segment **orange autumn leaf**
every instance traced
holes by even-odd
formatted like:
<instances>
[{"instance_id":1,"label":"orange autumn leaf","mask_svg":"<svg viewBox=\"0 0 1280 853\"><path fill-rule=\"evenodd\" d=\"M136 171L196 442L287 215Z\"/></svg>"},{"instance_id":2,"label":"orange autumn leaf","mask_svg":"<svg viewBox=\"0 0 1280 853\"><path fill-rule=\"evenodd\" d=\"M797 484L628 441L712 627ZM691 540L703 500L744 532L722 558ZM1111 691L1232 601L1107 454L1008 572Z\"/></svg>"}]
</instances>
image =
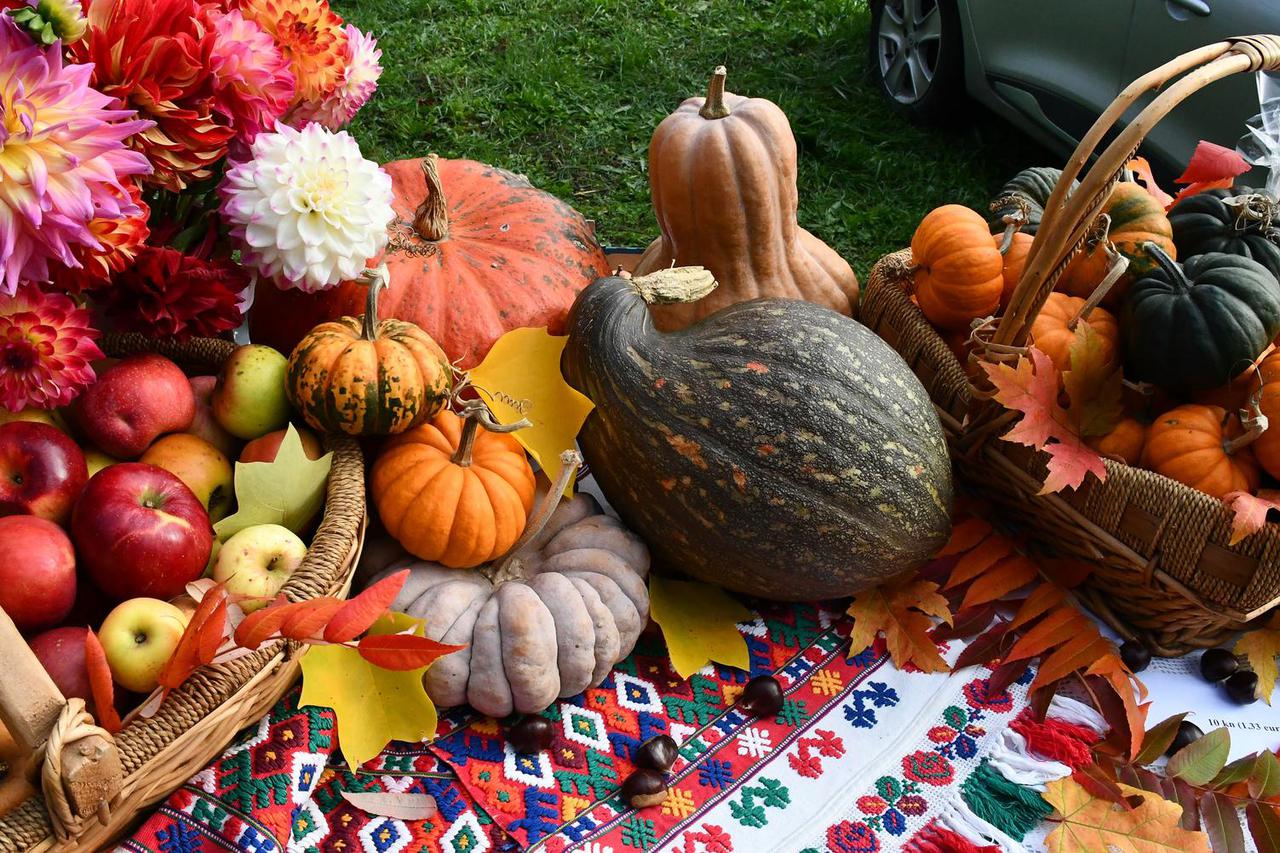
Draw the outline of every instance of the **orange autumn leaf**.
<instances>
[{"instance_id":1,"label":"orange autumn leaf","mask_svg":"<svg viewBox=\"0 0 1280 853\"><path fill-rule=\"evenodd\" d=\"M1123 416L1123 377L1114 357L1112 345L1087 322L1080 322L1076 327L1074 337L1068 353L1070 369L1062 373L1063 386L1069 400L1078 435L1086 437L1102 436L1112 431Z\"/></svg>"},{"instance_id":2,"label":"orange autumn leaf","mask_svg":"<svg viewBox=\"0 0 1280 853\"><path fill-rule=\"evenodd\" d=\"M1137 798L1140 802L1131 809L1096 796L1071 777L1048 782L1042 797L1058 814L1058 825L1044 841L1049 853L1098 853L1103 850L1118 853L1175 853L1211 853L1205 833L1188 831L1181 826L1182 806L1158 795L1125 785L1119 786L1126 796Z\"/></svg>"},{"instance_id":3,"label":"orange autumn leaf","mask_svg":"<svg viewBox=\"0 0 1280 853\"><path fill-rule=\"evenodd\" d=\"M284 599L279 599L268 606L248 614L236 628L234 636L237 645L250 650L257 649L263 642L277 635L284 620L290 613L286 610L290 603Z\"/></svg>"},{"instance_id":4,"label":"orange autumn leaf","mask_svg":"<svg viewBox=\"0 0 1280 853\"><path fill-rule=\"evenodd\" d=\"M1033 690L1040 686L1046 686L1067 677L1074 672L1085 670L1105 655L1116 654L1117 650L1113 643L1098 633L1085 631L1071 638L1042 660L1031 688Z\"/></svg>"},{"instance_id":5,"label":"orange autumn leaf","mask_svg":"<svg viewBox=\"0 0 1280 853\"><path fill-rule=\"evenodd\" d=\"M1083 630L1088 630L1086 617L1072 606L1062 606L1048 613L1020 638L1005 658L1006 663L1035 657L1066 642Z\"/></svg>"},{"instance_id":6,"label":"orange autumn leaf","mask_svg":"<svg viewBox=\"0 0 1280 853\"><path fill-rule=\"evenodd\" d=\"M855 654L870 645L878 634L884 633L888 652L896 666L902 667L909 663L926 672L940 672L949 670L929 633L933 626L931 615L949 623L953 620L945 598L939 594L937 584L921 578L888 583L859 594L852 602L847 612L853 619L850 641L851 654Z\"/></svg>"},{"instance_id":7,"label":"orange autumn leaf","mask_svg":"<svg viewBox=\"0 0 1280 853\"><path fill-rule=\"evenodd\" d=\"M347 602L330 596L324 596L297 602L287 607L289 611L280 627L280 634L286 638L304 642L315 639L319 639L325 627L342 609Z\"/></svg>"},{"instance_id":8,"label":"orange autumn leaf","mask_svg":"<svg viewBox=\"0 0 1280 853\"><path fill-rule=\"evenodd\" d=\"M1064 409L1059 401L1059 375L1052 362L1042 351L1032 346L1027 357L1020 357L1015 368L1002 363L981 363L995 389L995 399L1010 410L1022 413L1023 417L1003 436L1004 440L1024 445L1047 454L1047 475L1040 493L1045 494L1080 486L1089 473L1105 481L1106 469L1101 456L1081 439L1079 407Z\"/></svg>"},{"instance_id":9,"label":"orange autumn leaf","mask_svg":"<svg viewBox=\"0 0 1280 853\"><path fill-rule=\"evenodd\" d=\"M976 516L972 516L956 523L953 527L952 534L947 544L936 554L937 558L966 552L977 546L981 542L992 532L992 527L986 520Z\"/></svg>"},{"instance_id":10,"label":"orange autumn leaf","mask_svg":"<svg viewBox=\"0 0 1280 853\"><path fill-rule=\"evenodd\" d=\"M1015 553L1001 561L984 574L974 580L967 590L961 608L975 606L994 601L1026 585L1039 577L1035 564L1021 554Z\"/></svg>"},{"instance_id":11,"label":"orange autumn leaf","mask_svg":"<svg viewBox=\"0 0 1280 853\"><path fill-rule=\"evenodd\" d=\"M1013 542L1004 536L993 534L981 541L958 560L949 577L944 589L952 589L969 581L985 572L998 562L1013 552Z\"/></svg>"},{"instance_id":12,"label":"orange autumn leaf","mask_svg":"<svg viewBox=\"0 0 1280 853\"><path fill-rule=\"evenodd\" d=\"M1034 590L1023 602L1009 624L1009 629L1014 630L1028 623L1049 610L1065 602L1066 598L1065 591L1055 584L1049 583L1043 583Z\"/></svg>"},{"instance_id":13,"label":"orange autumn leaf","mask_svg":"<svg viewBox=\"0 0 1280 853\"><path fill-rule=\"evenodd\" d=\"M350 600L336 613L325 628L323 636L324 641L338 643L350 641L364 633L390 608L410 574L408 568L386 577L372 585Z\"/></svg>"},{"instance_id":14,"label":"orange autumn leaf","mask_svg":"<svg viewBox=\"0 0 1280 853\"><path fill-rule=\"evenodd\" d=\"M392 671L409 671L426 667L441 657L461 649L466 646L443 644L413 633L367 635L360 640L357 649L362 658L377 667Z\"/></svg>"},{"instance_id":15,"label":"orange autumn leaf","mask_svg":"<svg viewBox=\"0 0 1280 853\"><path fill-rule=\"evenodd\" d=\"M1145 730L1146 716L1149 705L1139 703L1148 694L1145 686L1137 680L1116 654L1108 654L1094 662L1086 672L1086 675L1101 677L1108 683L1123 704L1125 719L1129 734L1127 753L1130 757L1136 756L1141 748Z\"/></svg>"},{"instance_id":16,"label":"orange autumn leaf","mask_svg":"<svg viewBox=\"0 0 1280 853\"><path fill-rule=\"evenodd\" d=\"M177 689L200 666L212 662L226 634L228 625L228 594L224 584L218 584L207 591L198 604L172 655L159 675L159 685L167 691Z\"/></svg>"},{"instance_id":17,"label":"orange autumn leaf","mask_svg":"<svg viewBox=\"0 0 1280 853\"><path fill-rule=\"evenodd\" d=\"M88 629L85 639L85 663L89 679L94 715L99 725L109 733L114 734L121 729L122 723L114 704L114 684L104 650L98 637L93 630Z\"/></svg>"},{"instance_id":18,"label":"orange autumn leaf","mask_svg":"<svg viewBox=\"0 0 1280 853\"><path fill-rule=\"evenodd\" d=\"M1243 491L1234 491L1224 495L1223 500L1233 512L1231 536L1229 544L1234 545L1266 526L1269 512L1273 510L1280 510L1280 490L1268 489L1260 489L1256 495Z\"/></svg>"},{"instance_id":19,"label":"orange autumn leaf","mask_svg":"<svg viewBox=\"0 0 1280 853\"><path fill-rule=\"evenodd\" d=\"M1166 210L1173 204L1173 197L1160 188L1154 177L1149 163L1145 157L1135 156L1126 164L1126 168L1132 173L1136 183L1142 186Z\"/></svg>"}]
</instances>

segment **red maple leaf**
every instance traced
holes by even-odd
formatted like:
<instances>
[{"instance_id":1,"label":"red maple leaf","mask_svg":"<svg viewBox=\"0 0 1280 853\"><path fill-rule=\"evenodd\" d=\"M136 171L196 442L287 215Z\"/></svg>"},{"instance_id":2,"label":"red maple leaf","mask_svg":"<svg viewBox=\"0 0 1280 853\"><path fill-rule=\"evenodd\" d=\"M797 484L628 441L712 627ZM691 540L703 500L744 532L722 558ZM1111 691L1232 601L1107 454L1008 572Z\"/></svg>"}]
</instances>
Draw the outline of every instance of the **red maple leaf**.
<instances>
[{"instance_id":1,"label":"red maple leaf","mask_svg":"<svg viewBox=\"0 0 1280 853\"><path fill-rule=\"evenodd\" d=\"M1280 511L1280 490L1262 489L1255 495L1242 491L1231 492L1224 496L1223 500L1233 511L1231 538L1229 544L1234 545L1250 535L1260 530L1266 525L1269 511L1274 510Z\"/></svg>"},{"instance_id":2,"label":"red maple leaf","mask_svg":"<svg viewBox=\"0 0 1280 853\"><path fill-rule=\"evenodd\" d=\"M1101 480L1105 480L1106 470L1101 456L1081 440L1078 405L1066 410L1059 402L1059 375L1049 357L1035 347L1029 347L1029 357L1020 358L1015 368L1002 363L982 365L996 390L995 399L1007 408L1022 413L1023 417L1002 437L1006 440L1034 448L1047 454L1047 474L1041 495L1080 486L1090 472Z\"/></svg>"},{"instance_id":3,"label":"red maple leaf","mask_svg":"<svg viewBox=\"0 0 1280 853\"><path fill-rule=\"evenodd\" d=\"M1177 183L1185 185L1168 206L1172 206L1185 197L1210 189L1231 187L1236 177L1248 171L1252 167L1237 151L1206 141L1200 140L1183 174L1176 179Z\"/></svg>"}]
</instances>

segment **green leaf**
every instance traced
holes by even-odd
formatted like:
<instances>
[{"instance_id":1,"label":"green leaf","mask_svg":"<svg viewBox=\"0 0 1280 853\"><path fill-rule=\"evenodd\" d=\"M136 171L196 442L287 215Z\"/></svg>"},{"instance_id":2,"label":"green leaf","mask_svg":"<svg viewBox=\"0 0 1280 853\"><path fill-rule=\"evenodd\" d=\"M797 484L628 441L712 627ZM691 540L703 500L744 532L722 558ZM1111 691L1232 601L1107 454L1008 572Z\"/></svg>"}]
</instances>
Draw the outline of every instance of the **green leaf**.
<instances>
[{"instance_id":1,"label":"green leaf","mask_svg":"<svg viewBox=\"0 0 1280 853\"><path fill-rule=\"evenodd\" d=\"M1136 764L1143 765L1152 764L1169 748L1177 734L1180 725L1189 712L1184 712L1165 719L1149 730L1144 736L1142 748L1134 760Z\"/></svg>"},{"instance_id":2,"label":"green leaf","mask_svg":"<svg viewBox=\"0 0 1280 853\"><path fill-rule=\"evenodd\" d=\"M1257 755L1253 769L1248 779L1248 788L1251 796L1260 799L1266 799L1280 794L1280 761L1272 752L1264 750Z\"/></svg>"},{"instance_id":3,"label":"green leaf","mask_svg":"<svg viewBox=\"0 0 1280 853\"><path fill-rule=\"evenodd\" d=\"M223 541L246 527L262 524L279 524L295 532L301 531L324 505L325 487L332 463L332 452L316 460L307 458L296 429L290 425L273 462L236 463L234 481L238 507L236 513L218 522L214 527L218 540Z\"/></svg>"},{"instance_id":4,"label":"green leaf","mask_svg":"<svg viewBox=\"0 0 1280 853\"><path fill-rule=\"evenodd\" d=\"M673 580L651 573L649 579L650 613L662 630L674 668L682 678L687 678L711 661L746 670L751 667L746 641L736 627L737 622L750 620L752 615L750 611L719 588L707 584Z\"/></svg>"},{"instance_id":5,"label":"green leaf","mask_svg":"<svg viewBox=\"0 0 1280 853\"><path fill-rule=\"evenodd\" d=\"M436 731L438 713L423 686L423 676L428 667L405 671L384 670L366 661L357 649L341 645L310 646L302 658L303 688L298 707L316 706L332 708L335 712L341 751L353 770L378 755L391 740L418 741L433 739ZM388 614L370 629L371 634L397 633L406 630L421 631L421 621L399 614Z\"/></svg>"},{"instance_id":6,"label":"green leaf","mask_svg":"<svg viewBox=\"0 0 1280 853\"><path fill-rule=\"evenodd\" d=\"M1253 771L1256 760L1256 755L1251 754L1234 761L1224 767L1211 783L1211 788L1220 789L1229 785L1244 781L1248 778Z\"/></svg>"},{"instance_id":7,"label":"green leaf","mask_svg":"<svg viewBox=\"0 0 1280 853\"><path fill-rule=\"evenodd\" d=\"M1230 751L1230 736L1227 729L1221 728L1212 731L1182 749L1171 758L1167 766L1167 773L1195 785L1206 785L1214 779L1224 767Z\"/></svg>"}]
</instances>

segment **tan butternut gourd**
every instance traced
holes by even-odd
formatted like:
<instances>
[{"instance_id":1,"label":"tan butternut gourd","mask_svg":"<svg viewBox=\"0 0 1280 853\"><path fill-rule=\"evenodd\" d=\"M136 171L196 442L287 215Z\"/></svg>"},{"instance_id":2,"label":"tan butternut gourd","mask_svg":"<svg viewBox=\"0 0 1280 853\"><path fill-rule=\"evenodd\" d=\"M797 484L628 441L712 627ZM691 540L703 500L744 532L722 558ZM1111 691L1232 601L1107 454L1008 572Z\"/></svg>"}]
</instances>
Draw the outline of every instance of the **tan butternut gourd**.
<instances>
[{"instance_id":1,"label":"tan butternut gourd","mask_svg":"<svg viewBox=\"0 0 1280 853\"><path fill-rule=\"evenodd\" d=\"M798 224L797 146L786 116L776 104L762 98L749 98L724 92L726 70L719 66L712 77L707 98L689 98L657 127L649 148L649 174L653 204L662 235L649 246L637 266L637 276L674 266L703 266L712 272L720 287L704 299L688 304L656 305L651 308L657 327L664 331L680 330L728 305L760 297L804 299L851 316L857 300L858 282L852 268L837 252Z\"/></svg>"},{"instance_id":2,"label":"tan butternut gourd","mask_svg":"<svg viewBox=\"0 0 1280 853\"><path fill-rule=\"evenodd\" d=\"M409 567L410 575L392 609L425 619L429 638L466 647L437 661L424 675L424 684L433 701L442 708L466 704L491 717L541 712L555 701L601 683L612 668L631 652L648 619L649 603L646 581L651 556L643 541L616 519L603 513L594 498L583 493L561 503L566 477L543 494L522 537L507 555L470 571L453 569L439 563L408 559L392 563L381 576ZM581 458L571 453L563 471L575 470Z\"/></svg>"}]
</instances>

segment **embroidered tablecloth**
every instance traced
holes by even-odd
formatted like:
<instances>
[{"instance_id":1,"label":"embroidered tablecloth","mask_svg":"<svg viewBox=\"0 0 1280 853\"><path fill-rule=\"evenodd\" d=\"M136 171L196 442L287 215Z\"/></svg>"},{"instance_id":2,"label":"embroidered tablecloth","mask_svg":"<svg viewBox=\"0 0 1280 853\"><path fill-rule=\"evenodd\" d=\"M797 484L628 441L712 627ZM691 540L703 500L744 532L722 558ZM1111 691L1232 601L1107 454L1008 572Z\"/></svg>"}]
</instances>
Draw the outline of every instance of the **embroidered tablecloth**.
<instances>
[{"instance_id":1,"label":"embroidered tablecloth","mask_svg":"<svg viewBox=\"0 0 1280 853\"><path fill-rule=\"evenodd\" d=\"M731 709L749 675L729 668L709 667L684 681L671 670L660 635L646 632L634 652L603 684L546 711L558 730L550 750L533 756L517 755L504 743L499 722L455 713L445 715L434 744L395 744L357 773L342 764L331 711L298 707L296 690L219 759L176 792L120 849L137 853L372 851L382 853L585 850L591 853L668 850L689 853L788 851L955 853L1019 850L1049 810L1037 796L1045 781L1068 774L1102 724L1086 707L1058 699L1047 723L1035 723L1025 711L1030 671L1004 693L990 692L985 668L938 675L895 669L880 643L849 656L846 619L812 605L778 607L739 627L749 644L752 674L774 673L784 685L785 701L777 716L756 720ZM615 794L641 742L665 732L682 744L665 803L642 811L625 809ZM434 795L440 813L428 820L408 821L366 814L344 799L343 792L420 792ZM952 661L960 650L940 649Z\"/></svg>"}]
</instances>

